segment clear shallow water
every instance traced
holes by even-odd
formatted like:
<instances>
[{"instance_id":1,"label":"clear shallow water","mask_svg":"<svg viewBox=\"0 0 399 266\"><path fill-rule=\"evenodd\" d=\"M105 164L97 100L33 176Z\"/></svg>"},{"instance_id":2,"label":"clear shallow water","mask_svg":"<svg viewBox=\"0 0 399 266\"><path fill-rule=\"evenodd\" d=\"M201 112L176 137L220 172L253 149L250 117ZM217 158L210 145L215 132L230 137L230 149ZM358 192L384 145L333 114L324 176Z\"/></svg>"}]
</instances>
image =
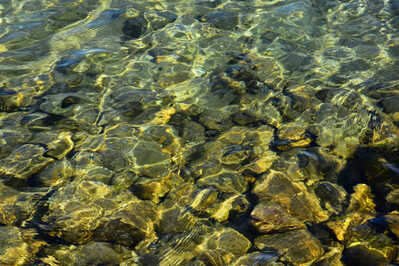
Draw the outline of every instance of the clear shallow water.
<instances>
[{"instance_id":1,"label":"clear shallow water","mask_svg":"<svg viewBox=\"0 0 399 266\"><path fill-rule=\"evenodd\" d=\"M399 214L398 149L399 98L397 90L398 49L397 18L399 4L392 1L192 1L1 1L0 6L0 170L1 176L0 201L0 262L6 265L383 265L399 263L397 255Z\"/></svg>"}]
</instances>

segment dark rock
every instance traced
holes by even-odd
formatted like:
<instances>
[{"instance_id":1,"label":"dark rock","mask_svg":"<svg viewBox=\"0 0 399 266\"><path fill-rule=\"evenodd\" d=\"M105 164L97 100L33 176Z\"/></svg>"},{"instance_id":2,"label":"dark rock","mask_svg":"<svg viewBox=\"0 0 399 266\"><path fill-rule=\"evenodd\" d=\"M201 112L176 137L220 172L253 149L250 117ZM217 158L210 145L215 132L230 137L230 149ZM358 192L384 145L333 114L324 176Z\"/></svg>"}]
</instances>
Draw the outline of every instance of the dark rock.
<instances>
[{"instance_id":1,"label":"dark rock","mask_svg":"<svg viewBox=\"0 0 399 266\"><path fill-rule=\"evenodd\" d=\"M208 129L220 131L224 131L232 126L232 123L230 118L230 114L226 112L221 111L205 110L200 116L199 121Z\"/></svg>"},{"instance_id":2,"label":"dark rock","mask_svg":"<svg viewBox=\"0 0 399 266\"><path fill-rule=\"evenodd\" d=\"M390 113L399 112L399 96L392 96L388 97L384 97L379 103L379 104L383 109L384 112L389 114Z\"/></svg>"},{"instance_id":3,"label":"dark rock","mask_svg":"<svg viewBox=\"0 0 399 266\"><path fill-rule=\"evenodd\" d=\"M302 55L300 55L293 53L289 53L280 59L283 66L287 71L299 71L304 69L310 62L310 58Z\"/></svg>"},{"instance_id":4,"label":"dark rock","mask_svg":"<svg viewBox=\"0 0 399 266\"><path fill-rule=\"evenodd\" d=\"M393 42L389 44L389 48L388 50L390 55L394 58L398 58L399 56L399 45L395 42Z\"/></svg>"},{"instance_id":5,"label":"dark rock","mask_svg":"<svg viewBox=\"0 0 399 266\"><path fill-rule=\"evenodd\" d=\"M346 198L346 194L344 189L341 187L333 183L327 182L320 182L315 189L315 192L321 201L321 205L325 208L334 210L337 214L343 211L344 206Z\"/></svg>"},{"instance_id":6,"label":"dark rock","mask_svg":"<svg viewBox=\"0 0 399 266\"><path fill-rule=\"evenodd\" d=\"M378 46L376 45L361 45L356 47L356 55L362 58L372 59L378 56L380 52L380 50Z\"/></svg>"},{"instance_id":7,"label":"dark rock","mask_svg":"<svg viewBox=\"0 0 399 266\"><path fill-rule=\"evenodd\" d=\"M390 192L399 188L399 183L398 179L399 171L396 165L399 164L399 153L394 149L387 147L374 148L370 147L363 148L358 148L339 175L338 178L338 184L342 185L348 192L352 192L355 185L361 183L368 184L375 196L376 205L376 209L384 213L388 212L394 208L386 199Z\"/></svg>"},{"instance_id":8,"label":"dark rock","mask_svg":"<svg viewBox=\"0 0 399 266\"><path fill-rule=\"evenodd\" d=\"M74 266L81 265L116 265L120 264L122 258L121 257L122 254L119 254L115 251L110 243L102 242L92 242L81 246L74 256L75 260Z\"/></svg>"},{"instance_id":9,"label":"dark rock","mask_svg":"<svg viewBox=\"0 0 399 266\"><path fill-rule=\"evenodd\" d=\"M205 141L205 131L204 127L197 123L192 121L185 121L184 123L184 127L182 136L185 141L194 142L202 142L204 139Z\"/></svg>"},{"instance_id":10,"label":"dark rock","mask_svg":"<svg viewBox=\"0 0 399 266\"><path fill-rule=\"evenodd\" d=\"M331 94L330 89L322 89L318 91L315 94L316 97L320 100L324 102L329 98L330 94Z\"/></svg>"},{"instance_id":11,"label":"dark rock","mask_svg":"<svg viewBox=\"0 0 399 266\"><path fill-rule=\"evenodd\" d=\"M166 206L169 204L174 204L171 202L165 202L162 204L162 208L164 205L164 209L161 208L160 213L160 217L159 224L156 230L162 234L167 234L172 232L175 233L180 233L184 232L189 229L189 227L194 217L193 217L192 213L187 211L187 210L174 205L172 207Z\"/></svg>"},{"instance_id":12,"label":"dark rock","mask_svg":"<svg viewBox=\"0 0 399 266\"><path fill-rule=\"evenodd\" d=\"M168 153L162 151L162 147L156 142L140 141L135 147L132 152L133 157L131 159L135 161L136 166L135 169L137 173L143 175L158 178L156 177L166 176L168 173L167 168L169 164L169 157Z\"/></svg>"},{"instance_id":13,"label":"dark rock","mask_svg":"<svg viewBox=\"0 0 399 266\"><path fill-rule=\"evenodd\" d=\"M278 260L280 256L277 252L272 252L274 251L268 252L265 251L261 252L255 252L249 253L239 258L236 262L231 265L236 266L246 265L257 266L261 266L265 265L276 266L278 265L276 261Z\"/></svg>"},{"instance_id":14,"label":"dark rock","mask_svg":"<svg viewBox=\"0 0 399 266\"><path fill-rule=\"evenodd\" d=\"M237 124L242 126L253 123L256 121L256 117L253 116L247 112L238 112L240 113L235 113L232 117L233 122Z\"/></svg>"},{"instance_id":15,"label":"dark rock","mask_svg":"<svg viewBox=\"0 0 399 266\"><path fill-rule=\"evenodd\" d=\"M346 81L347 83L348 78L342 74L337 73L332 75L328 78L328 81L332 82L334 84L340 85L345 83Z\"/></svg>"},{"instance_id":16,"label":"dark rock","mask_svg":"<svg viewBox=\"0 0 399 266\"><path fill-rule=\"evenodd\" d=\"M370 67L370 66L366 61L361 59L358 59L351 62L347 63L341 65L340 70L341 73L351 73L355 71L365 71L369 69Z\"/></svg>"},{"instance_id":17,"label":"dark rock","mask_svg":"<svg viewBox=\"0 0 399 266\"><path fill-rule=\"evenodd\" d=\"M164 160L168 159L168 155L163 152L162 153L161 147L157 144L153 142L145 142L143 141L138 143L134 149L134 154L136 158L136 163L141 166L142 165L153 164L158 163Z\"/></svg>"},{"instance_id":18,"label":"dark rock","mask_svg":"<svg viewBox=\"0 0 399 266\"><path fill-rule=\"evenodd\" d=\"M395 211L388 214L384 217L385 222L388 223L388 226L391 232L398 238L399 238L399 212L397 211Z\"/></svg>"},{"instance_id":19,"label":"dark rock","mask_svg":"<svg viewBox=\"0 0 399 266\"><path fill-rule=\"evenodd\" d=\"M221 159L223 164L232 165L239 164L245 160L250 156L251 152L251 147L246 147L242 145L230 145L225 148L223 152L224 152Z\"/></svg>"},{"instance_id":20,"label":"dark rock","mask_svg":"<svg viewBox=\"0 0 399 266\"><path fill-rule=\"evenodd\" d=\"M145 32L146 30L146 22L144 18L140 17L133 17L135 18L130 18L125 21L122 28L122 31L124 35L124 39L128 40L140 38Z\"/></svg>"},{"instance_id":21,"label":"dark rock","mask_svg":"<svg viewBox=\"0 0 399 266\"><path fill-rule=\"evenodd\" d=\"M234 30L238 23L238 15L230 12L220 11L215 11L215 12L207 14L202 17L201 16L201 21L209 23L217 28L224 30Z\"/></svg>"},{"instance_id":22,"label":"dark rock","mask_svg":"<svg viewBox=\"0 0 399 266\"><path fill-rule=\"evenodd\" d=\"M343 251L342 260L347 266L356 266L360 265L365 266L384 266L388 264L389 262L382 254L372 249L368 249L368 248L362 245L357 245L347 248Z\"/></svg>"}]
</instances>

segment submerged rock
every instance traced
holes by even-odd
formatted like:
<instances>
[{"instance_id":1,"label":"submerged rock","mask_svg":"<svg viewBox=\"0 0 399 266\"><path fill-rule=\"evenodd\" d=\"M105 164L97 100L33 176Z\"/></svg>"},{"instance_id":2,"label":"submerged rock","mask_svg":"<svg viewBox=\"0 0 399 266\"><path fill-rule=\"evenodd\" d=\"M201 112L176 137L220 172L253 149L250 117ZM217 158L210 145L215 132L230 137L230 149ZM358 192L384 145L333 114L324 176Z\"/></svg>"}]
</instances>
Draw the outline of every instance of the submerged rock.
<instances>
[{"instance_id":1,"label":"submerged rock","mask_svg":"<svg viewBox=\"0 0 399 266\"><path fill-rule=\"evenodd\" d=\"M75 155L74 160L79 167L76 167L77 171L85 175L89 174L94 165L98 168L106 168L115 172L122 172L128 170L133 172L138 175L153 178L162 178L168 175L171 164L170 152L174 151L174 147L165 147L165 149L157 142L144 139L133 135L141 133L136 129L125 132L122 136L117 132L110 132L105 136L90 136L80 143L80 147L81 151ZM129 128L125 128L122 123L120 131L124 129L129 130ZM117 125L114 129L118 129ZM169 152L168 148L172 149Z\"/></svg>"},{"instance_id":2,"label":"submerged rock","mask_svg":"<svg viewBox=\"0 0 399 266\"><path fill-rule=\"evenodd\" d=\"M119 245L112 244L105 242L90 242L84 245L76 246L72 245L68 246L57 245L45 248L43 253L48 256L41 258L42 262L49 264L55 264L63 266L71 265L75 266L92 265L104 264L109 265L123 265L123 263L128 261L134 265L133 262L137 261L137 255L132 251Z\"/></svg>"},{"instance_id":3,"label":"submerged rock","mask_svg":"<svg viewBox=\"0 0 399 266\"><path fill-rule=\"evenodd\" d=\"M128 40L135 39L139 38L140 37L145 33L147 24L146 20L141 16L137 16L137 17L130 18L125 21L122 28L122 31L124 35L124 39Z\"/></svg>"},{"instance_id":4,"label":"submerged rock","mask_svg":"<svg viewBox=\"0 0 399 266\"><path fill-rule=\"evenodd\" d=\"M68 159L64 158L64 159L53 162L48 165L42 170L40 172L37 177L36 181L41 185L52 187L50 186L56 186L68 181L69 179L73 177L74 171L74 170L71 163Z\"/></svg>"},{"instance_id":5,"label":"submerged rock","mask_svg":"<svg viewBox=\"0 0 399 266\"><path fill-rule=\"evenodd\" d=\"M212 25L217 28L225 30L232 30L237 26L238 22L238 15L230 12L222 11L216 11L205 15L201 17L201 21L210 23Z\"/></svg>"},{"instance_id":6,"label":"submerged rock","mask_svg":"<svg viewBox=\"0 0 399 266\"><path fill-rule=\"evenodd\" d=\"M32 132L24 127L26 122L26 114L19 112L15 112L9 114L3 113L0 117L0 125L1 127L0 132L0 136L2 140L0 144L0 158L6 158L10 153L21 145L29 142L32 136Z\"/></svg>"},{"instance_id":7,"label":"submerged rock","mask_svg":"<svg viewBox=\"0 0 399 266\"><path fill-rule=\"evenodd\" d=\"M342 252L344 248L339 246L340 247L332 247L317 261L313 264L311 265L318 266L328 266L332 265L337 266L344 266L343 262L341 260L342 256Z\"/></svg>"},{"instance_id":8,"label":"submerged rock","mask_svg":"<svg viewBox=\"0 0 399 266\"><path fill-rule=\"evenodd\" d=\"M390 230L398 239L399 237L399 213L398 211L394 211L384 216L384 222L387 223Z\"/></svg>"},{"instance_id":9,"label":"submerged rock","mask_svg":"<svg viewBox=\"0 0 399 266\"><path fill-rule=\"evenodd\" d=\"M136 246L139 242L144 240L149 241L155 239L154 224L156 224L158 219L155 207L152 203L145 201L133 200L129 203L125 203L120 207L116 207L114 210L108 210L104 208L105 213L109 212L110 213L100 219L98 228L95 229L94 238L98 241L103 241L120 244L130 248Z\"/></svg>"},{"instance_id":10,"label":"submerged rock","mask_svg":"<svg viewBox=\"0 0 399 266\"><path fill-rule=\"evenodd\" d=\"M311 135L307 132L306 133L306 129L302 126L293 123L291 124L286 124L279 128L278 137L279 139L274 145L277 149L282 150L287 150L294 147L305 147L310 145L312 141Z\"/></svg>"},{"instance_id":11,"label":"submerged rock","mask_svg":"<svg viewBox=\"0 0 399 266\"><path fill-rule=\"evenodd\" d=\"M24 264L75 265L277 265L342 265L341 260L349 265L396 263L399 195L397 142L399 130L393 121L398 121L396 71L399 62L386 60L384 50L396 56L399 50L391 29L393 19L387 17L387 9L398 6L374 1L231 1L209 0L179 1L132 1L126 6L126 1L70 1L65 14L57 4L48 10L29 1L13 11L9 2L0 4L0 12L8 23L0 40L1 65L0 110L0 172L5 185L0 186L0 222L7 231L10 225L35 227L42 231L37 236L50 244L35 257L39 249L35 247L28 255L31 242L23 243L9 254L20 253ZM20 229L14 227L2 241L3 246L20 238ZM45 20L28 24L48 11L53 12L45 30L39 31ZM35 38L26 39L30 28L35 30Z\"/></svg>"},{"instance_id":12,"label":"submerged rock","mask_svg":"<svg viewBox=\"0 0 399 266\"><path fill-rule=\"evenodd\" d=\"M0 260L2 264L7 265L22 265L31 264L35 259L36 255L45 244L45 242L35 239L37 232L31 229L27 230L12 226L0 226Z\"/></svg>"},{"instance_id":13,"label":"submerged rock","mask_svg":"<svg viewBox=\"0 0 399 266\"><path fill-rule=\"evenodd\" d=\"M304 230L296 230L283 233L279 233L261 236L257 237L255 240L255 245L258 250L264 250L262 249L272 248L276 250L282 256L281 260L291 263L295 265L301 265L307 263L311 263L318 259L324 254L324 250L321 244L318 239L311 235L308 231Z\"/></svg>"},{"instance_id":14,"label":"submerged rock","mask_svg":"<svg viewBox=\"0 0 399 266\"><path fill-rule=\"evenodd\" d=\"M384 112L390 114L388 113L392 113L399 112L399 96L395 95L393 96L387 97L382 99L379 104L380 104L383 109Z\"/></svg>"},{"instance_id":15,"label":"submerged rock","mask_svg":"<svg viewBox=\"0 0 399 266\"><path fill-rule=\"evenodd\" d=\"M41 191L33 192L22 192L8 186L6 186L0 183L0 223L4 225L20 225L31 220L34 216L39 210L38 206L39 206L41 202L41 198L47 194L47 190Z\"/></svg>"},{"instance_id":16,"label":"submerged rock","mask_svg":"<svg viewBox=\"0 0 399 266\"><path fill-rule=\"evenodd\" d=\"M149 26L154 32L154 30L158 30L166 26L167 24L172 23L177 19L177 17L174 13L167 11L161 12L163 11L157 11L149 10L144 13L144 15L145 19L149 22Z\"/></svg>"},{"instance_id":17,"label":"submerged rock","mask_svg":"<svg viewBox=\"0 0 399 266\"><path fill-rule=\"evenodd\" d=\"M203 257L204 255L210 264L218 263L215 265L222 265L219 263L229 264L236 258L246 253L251 246L251 242L237 231L233 229L229 228L225 228L210 235L206 242L206 249L202 254Z\"/></svg>"},{"instance_id":18,"label":"submerged rock","mask_svg":"<svg viewBox=\"0 0 399 266\"><path fill-rule=\"evenodd\" d=\"M375 216L375 204L373 200L373 196L368 186L364 184L359 184L354 187L355 192L351 194L350 199L349 205L345 211L344 215L332 219L326 223L329 228L333 231L336 237L340 241L347 240L350 235L352 228L363 223L369 219L373 219Z\"/></svg>"},{"instance_id":19,"label":"submerged rock","mask_svg":"<svg viewBox=\"0 0 399 266\"><path fill-rule=\"evenodd\" d=\"M72 133L65 131L52 131L54 132L47 131L46 133L42 132L34 135L33 140L32 138L32 143L35 143L45 145L47 150L46 153L47 156L52 157L59 160L63 158L73 149L74 145L72 138Z\"/></svg>"},{"instance_id":20,"label":"submerged rock","mask_svg":"<svg viewBox=\"0 0 399 266\"><path fill-rule=\"evenodd\" d=\"M141 179L134 183L131 187L131 189L135 195L141 199L146 200L150 200L154 202L154 203L158 203L160 200L160 198L164 197L169 190L169 185L161 180L157 179Z\"/></svg>"},{"instance_id":21,"label":"submerged rock","mask_svg":"<svg viewBox=\"0 0 399 266\"><path fill-rule=\"evenodd\" d=\"M247 189L247 183L243 175L232 172L223 171L219 174L205 177L198 180L197 184L201 187L209 187L214 186L219 190L226 193L244 193Z\"/></svg>"},{"instance_id":22,"label":"submerged rock","mask_svg":"<svg viewBox=\"0 0 399 266\"><path fill-rule=\"evenodd\" d=\"M315 189L315 194L319 197L321 204L322 207L332 212L337 214L341 213L344 209L347 194L345 190L341 187L333 183L329 182L320 182Z\"/></svg>"},{"instance_id":23,"label":"submerged rock","mask_svg":"<svg viewBox=\"0 0 399 266\"><path fill-rule=\"evenodd\" d=\"M26 144L14 150L9 156L5 158L0 160L0 171L3 175L12 179L20 180L24 180L28 179L31 175L37 173L47 165L55 160L45 156L46 149L40 145Z\"/></svg>"},{"instance_id":24,"label":"submerged rock","mask_svg":"<svg viewBox=\"0 0 399 266\"><path fill-rule=\"evenodd\" d=\"M156 209L154 205L147 201L141 201L128 191L124 190L117 190L100 182L88 181L73 182L60 189L51 196L49 206L49 213L41 219L49 225L48 234L56 236L68 242L77 244L86 243L93 239L100 241L111 241L119 243L126 246L134 246L141 241L148 237L150 239L154 237L153 227L157 220Z\"/></svg>"},{"instance_id":25,"label":"submerged rock","mask_svg":"<svg viewBox=\"0 0 399 266\"><path fill-rule=\"evenodd\" d=\"M399 183L397 182L397 178L399 171L396 166L399 161L399 153L393 148L383 146L383 147L359 147L354 154L338 177L338 183L342 185L348 192L352 192L354 188L358 184L367 184L370 188L375 197L374 202L378 211L384 212L388 212L395 209L395 190L399 188Z\"/></svg>"},{"instance_id":26,"label":"submerged rock","mask_svg":"<svg viewBox=\"0 0 399 266\"><path fill-rule=\"evenodd\" d=\"M130 153L134 159L135 168L138 174L140 174L152 177L160 177L168 175L169 158L169 154L164 152L159 144L154 142L150 142L140 141L135 146Z\"/></svg>"},{"instance_id":27,"label":"submerged rock","mask_svg":"<svg viewBox=\"0 0 399 266\"><path fill-rule=\"evenodd\" d=\"M257 266L268 265L273 266L278 266L281 264L276 261L279 259L280 255L276 252L252 252L240 257L240 258L231 265L236 266L246 265Z\"/></svg>"},{"instance_id":28,"label":"submerged rock","mask_svg":"<svg viewBox=\"0 0 399 266\"><path fill-rule=\"evenodd\" d=\"M282 172L271 170L262 176L262 178L256 181L252 191L259 199L261 202L268 203L276 203L283 207L290 215L304 222L306 221L319 222L327 220L329 216L327 212L321 208L319 201L313 192L308 190L302 182L293 182Z\"/></svg>"},{"instance_id":29,"label":"submerged rock","mask_svg":"<svg viewBox=\"0 0 399 266\"><path fill-rule=\"evenodd\" d=\"M252 225L256 228L258 232L264 234L275 231L280 232L288 231L289 230L302 229L306 228L303 222L301 222L297 219L291 216L280 206L276 204L269 204L261 203L256 205L254 209L251 213L251 221Z\"/></svg>"},{"instance_id":30,"label":"submerged rock","mask_svg":"<svg viewBox=\"0 0 399 266\"><path fill-rule=\"evenodd\" d=\"M345 249L342 256L342 260L345 264L346 265L363 265L368 266L381 265L387 265L390 261L380 253L377 251L368 249L368 248L362 245L355 245L353 246Z\"/></svg>"}]
</instances>

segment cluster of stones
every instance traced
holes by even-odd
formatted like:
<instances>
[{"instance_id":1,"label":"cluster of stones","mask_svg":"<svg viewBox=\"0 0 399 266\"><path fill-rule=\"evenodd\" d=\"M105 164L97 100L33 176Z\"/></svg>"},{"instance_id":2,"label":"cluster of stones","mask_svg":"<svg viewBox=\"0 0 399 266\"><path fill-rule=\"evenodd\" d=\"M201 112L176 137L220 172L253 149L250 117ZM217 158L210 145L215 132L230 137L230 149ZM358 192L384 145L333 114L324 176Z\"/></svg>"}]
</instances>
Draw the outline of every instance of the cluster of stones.
<instances>
[{"instance_id":1,"label":"cluster of stones","mask_svg":"<svg viewBox=\"0 0 399 266\"><path fill-rule=\"evenodd\" d=\"M360 79L368 73L369 63L359 57L367 54L369 60L376 63L379 48L372 38L365 40L349 31L350 23L339 16L350 3L320 4L320 11L332 10L326 18L334 29L342 29L337 36L341 46L335 50L331 48L312 57L304 47L309 46L320 52L323 33L311 1L290 1L286 4L252 3L260 12L254 17L239 12L249 7L244 1L232 1L224 5L216 1L192 1L192 6L174 0L172 5L182 5L190 15L177 15L178 10L164 2L164 10L150 1L139 1L128 9L121 11L119 1L92 21L85 21L73 31L62 31L52 39L52 54L57 60L48 75L25 81L20 93L11 89L0 92L0 170L0 244L0 263L6 265L41 263L45 265L359 265L398 263L399 214L398 149L398 98L395 83L390 80L381 85L378 79L343 87L350 79L345 73L356 70ZM92 48L82 33L100 32L106 38L91 36L93 42L106 44L114 34L112 27L118 28L122 36L112 48L121 50L120 54ZM54 29L83 18L71 11L78 17L54 18ZM327 71L343 58L354 51L354 58L346 60L335 74ZM71 39L80 44L82 51L63 50ZM316 64L318 55L327 62L321 66ZM396 56L395 44L388 51ZM317 37L312 43L306 36ZM232 34L247 31L252 34ZM368 9L378 8L371 4Z\"/></svg>"}]
</instances>

